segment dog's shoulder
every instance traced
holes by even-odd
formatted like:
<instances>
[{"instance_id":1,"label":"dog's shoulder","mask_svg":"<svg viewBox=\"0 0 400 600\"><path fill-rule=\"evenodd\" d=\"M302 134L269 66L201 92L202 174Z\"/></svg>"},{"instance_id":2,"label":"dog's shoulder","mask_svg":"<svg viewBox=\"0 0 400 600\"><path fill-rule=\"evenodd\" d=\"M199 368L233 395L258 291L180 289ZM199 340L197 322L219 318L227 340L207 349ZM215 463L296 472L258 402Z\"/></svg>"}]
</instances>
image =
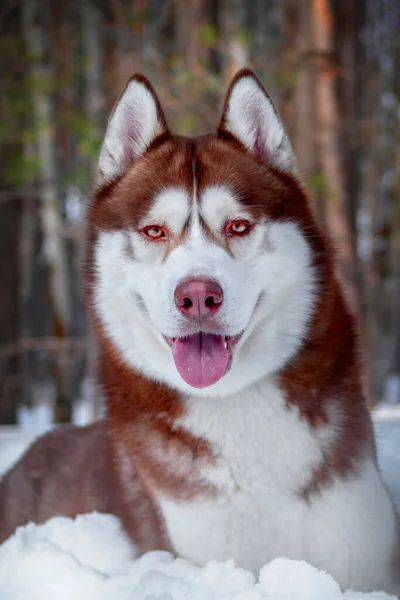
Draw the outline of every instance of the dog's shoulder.
<instances>
[{"instance_id":1,"label":"dog's shoulder","mask_svg":"<svg viewBox=\"0 0 400 600\"><path fill-rule=\"evenodd\" d=\"M105 512L111 512L115 501L108 452L107 433L105 423L101 421L85 427L80 427L69 425L62 426L44 435L34 442L17 464L6 473L0 484L0 541L5 539L19 526L31 521L40 523L55 515L74 516L79 513L94 510Z\"/></svg>"}]
</instances>

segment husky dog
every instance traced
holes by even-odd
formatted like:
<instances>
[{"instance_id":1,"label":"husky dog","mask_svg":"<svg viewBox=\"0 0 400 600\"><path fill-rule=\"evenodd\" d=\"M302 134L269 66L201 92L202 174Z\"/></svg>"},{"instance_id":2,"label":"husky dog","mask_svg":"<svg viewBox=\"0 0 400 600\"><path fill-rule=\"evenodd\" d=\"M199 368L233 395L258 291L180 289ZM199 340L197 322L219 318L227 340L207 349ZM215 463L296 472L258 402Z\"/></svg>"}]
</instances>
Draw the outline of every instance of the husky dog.
<instances>
[{"instance_id":1,"label":"husky dog","mask_svg":"<svg viewBox=\"0 0 400 600\"><path fill-rule=\"evenodd\" d=\"M250 70L241 70L230 84L217 133L191 139L171 135L155 91L143 76L132 77L113 110L100 153L98 181L88 213L87 301L102 357L100 374L107 402L107 420L84 429L61 428L38 441L17 466L5 478L0 489L0 523L3 538L27 520L41 521L55 514L71 515L94 509L117 513L139 552L165 548L197 564L233 558L239 566L256 572L263 564L279 556L304 560L330 573L344 589L396 591L400 580L398 520L377 468L371 420L363 394L356 327L337 280L331 243L313 215L290 145L277 112L257 77Z\"/></svg>"}]
</instances>

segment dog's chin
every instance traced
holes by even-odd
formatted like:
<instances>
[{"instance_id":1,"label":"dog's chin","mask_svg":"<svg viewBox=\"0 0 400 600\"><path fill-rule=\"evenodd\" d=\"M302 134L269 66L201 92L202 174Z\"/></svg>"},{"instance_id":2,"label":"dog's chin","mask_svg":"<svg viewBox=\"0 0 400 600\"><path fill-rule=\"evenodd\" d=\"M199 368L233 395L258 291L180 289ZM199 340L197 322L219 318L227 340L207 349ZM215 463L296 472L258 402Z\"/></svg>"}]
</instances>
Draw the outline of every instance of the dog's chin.
<instances>
[{"instance_id":1,"label":"dog's chin","mask_svg":"<svg viewBox=\"0 0 400 600\"><path fill-rule=\"evenodd\" d=\"M243 331L233 336L228 336L221 333L210 333L202 331L177 337L163 336L171 351L177 370L184 381L193 388L202 389L215 384L229 372L232 362L233 351L243 334Z\"/></svg>"}]
</instances>

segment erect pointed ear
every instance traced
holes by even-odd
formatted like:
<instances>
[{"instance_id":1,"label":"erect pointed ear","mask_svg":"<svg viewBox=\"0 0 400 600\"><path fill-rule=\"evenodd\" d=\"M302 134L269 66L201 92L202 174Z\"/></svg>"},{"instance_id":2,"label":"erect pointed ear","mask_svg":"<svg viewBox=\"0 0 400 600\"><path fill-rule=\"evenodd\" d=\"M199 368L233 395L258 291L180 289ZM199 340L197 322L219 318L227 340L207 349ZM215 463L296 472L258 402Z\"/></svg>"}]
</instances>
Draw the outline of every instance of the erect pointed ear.
<instances>
[{"instance_id":1,"label":"erect pointed ear","mask_svg":"<svg viewBox=\"0 0 400 600\"><path fill-rule=\"evenodd\" d=\"M130 79L115 105L109 120L104 140L100 151L99 162L99 178L101 182L111 180L117 176L123 174L128 167L143 154L152 142L159 136L168 132L168 127L158 99L151 85L145 77L137 74Z\"/></svg>"},{"instance_id":2,"label":"erect pointed ear","mask_svg":"<svg viewBox=\"0 0 400 600\"><path fill-rule=\"evenodd\" d=\"M237 138L247 149L256 154L263 160L289 172L297 173L294 155L279 116L269 96L254 73L248 69L242 69L235 76L228 90L224 106L221 122L218 131L223 132L228 132Z\"/></svg>"}]
</instances>

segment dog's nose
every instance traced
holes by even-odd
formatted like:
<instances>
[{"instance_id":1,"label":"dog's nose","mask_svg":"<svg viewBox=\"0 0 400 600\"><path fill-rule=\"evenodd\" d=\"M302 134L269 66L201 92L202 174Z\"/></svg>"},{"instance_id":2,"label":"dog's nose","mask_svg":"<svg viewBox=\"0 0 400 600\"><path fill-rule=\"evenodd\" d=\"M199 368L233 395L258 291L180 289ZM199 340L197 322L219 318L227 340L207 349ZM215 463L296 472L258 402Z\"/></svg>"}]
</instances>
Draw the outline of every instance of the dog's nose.
<instances>
[{"instance_id":1,"label":"dog's nose","mask_svg":"<svg viewBox=\"0 0 400 600\"><path fill-rule=\"evenodd\" d=\"M179 284L175 291L175 303L177 307L185 316L200 319L206 318L214 314L220 307L223 301L223 291L220 285L213 280L205 279L187 279Z\"/></svg>"}]
</instances>

